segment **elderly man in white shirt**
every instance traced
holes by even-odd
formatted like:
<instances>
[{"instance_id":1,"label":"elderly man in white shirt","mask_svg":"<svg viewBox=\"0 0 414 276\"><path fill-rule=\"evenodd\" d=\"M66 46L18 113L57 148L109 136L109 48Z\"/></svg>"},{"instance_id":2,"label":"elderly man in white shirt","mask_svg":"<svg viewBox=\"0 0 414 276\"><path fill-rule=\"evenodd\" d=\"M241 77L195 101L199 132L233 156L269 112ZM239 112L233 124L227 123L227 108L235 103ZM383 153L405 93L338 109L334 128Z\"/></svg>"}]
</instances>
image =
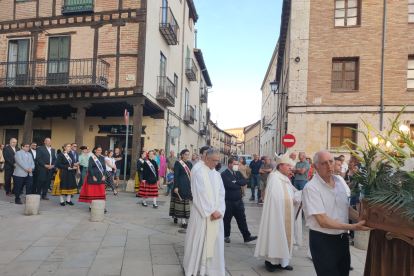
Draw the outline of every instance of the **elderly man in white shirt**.
<instances>
[{"instance_id":1,"label":"elderly man in white shirt","mask_svg":"<svg viewBox=\"0 0 414 276\"><path fill-rule=\"evenodd\" d=\"M349 242L346 234L348 230L362 230L364 231L373 230L365 225L365 220L355 224L348 224L348 218L356 222L359 222L359 213L350 207L347 194L345 188L339 178L334 173L334 158L328 151L319 151L314 156L314 166L316 173L312 180L308 182L303 191L303 209L306 221L306 225L310 228L309 237L309 244L315 269L318 276L345 276L349 275L350 265L350 257Z\"/></svg>"}]
</instances>

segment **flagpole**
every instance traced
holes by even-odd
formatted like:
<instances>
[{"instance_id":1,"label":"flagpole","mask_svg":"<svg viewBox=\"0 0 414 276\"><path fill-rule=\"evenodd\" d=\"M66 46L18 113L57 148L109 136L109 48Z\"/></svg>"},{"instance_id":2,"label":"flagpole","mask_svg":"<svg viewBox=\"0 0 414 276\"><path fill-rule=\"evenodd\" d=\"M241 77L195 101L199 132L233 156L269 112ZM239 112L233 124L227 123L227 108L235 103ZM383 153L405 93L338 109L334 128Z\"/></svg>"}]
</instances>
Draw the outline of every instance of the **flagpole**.
<instances>
[{"instance_id":1,"label":"flagpole","mask_svg":"<svg viewBox=\"0 0 414 276\"><path fill-rule=\"evenodd\" d=\"M123 189L125 192L126 188L126 181L127 163L127 157L128 145L129 127L129 113L130 112L126 111L126 135L125 152L125 157L124 174L124 178Z\"/></svg>"}]
</instances>

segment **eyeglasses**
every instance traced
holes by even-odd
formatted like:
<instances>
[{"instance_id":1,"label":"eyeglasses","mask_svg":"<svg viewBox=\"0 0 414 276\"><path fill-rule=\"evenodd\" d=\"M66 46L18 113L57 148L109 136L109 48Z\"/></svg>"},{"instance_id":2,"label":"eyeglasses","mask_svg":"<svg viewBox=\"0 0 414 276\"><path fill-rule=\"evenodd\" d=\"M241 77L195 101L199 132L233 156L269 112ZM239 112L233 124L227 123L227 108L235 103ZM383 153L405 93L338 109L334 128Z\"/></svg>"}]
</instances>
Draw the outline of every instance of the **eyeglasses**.
<instances>
[{"instance_id":1,"label":"eyeglasses","mask_svg":"<svg viewBox=\"0 0 414 276\"><path fill-rule=\"evenodd\" d=\"M216 160L212 159L212 161L215 163L217 163L221 160Z\"/></svg>"}]
</instances>

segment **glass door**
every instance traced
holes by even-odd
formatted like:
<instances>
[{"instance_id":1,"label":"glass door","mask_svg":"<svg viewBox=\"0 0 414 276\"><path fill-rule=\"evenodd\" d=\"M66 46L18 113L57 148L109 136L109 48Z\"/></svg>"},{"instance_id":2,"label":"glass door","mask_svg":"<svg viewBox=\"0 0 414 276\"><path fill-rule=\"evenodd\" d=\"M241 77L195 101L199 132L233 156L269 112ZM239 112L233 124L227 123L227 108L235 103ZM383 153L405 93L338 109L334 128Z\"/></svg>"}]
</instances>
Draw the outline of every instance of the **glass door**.
<instances>
[{"instance_id":1,"label":"glass door","mask_svg":"<svg viewBox=\"0 0 414 276\"><path fill-rule=\"evenodd\" d=\"M28 84L28 66L29 44L29 39L23 39L21 40L13 40L9 41L9 46L7 76L7 85L24 85Z\"/></svg>"},{"instance_id":2,"label":"glass door","mask_svg":"<svg viewBox=\"0 0 414 276\"><path fill-rule=\"evenodd\" d=\"M47 82L49 84L68 84L69 78L69 59L70 43L70 39L69 35L64 37L54 37L50 38L49 43L48 73Z\"/></svg>"}]
</instances>

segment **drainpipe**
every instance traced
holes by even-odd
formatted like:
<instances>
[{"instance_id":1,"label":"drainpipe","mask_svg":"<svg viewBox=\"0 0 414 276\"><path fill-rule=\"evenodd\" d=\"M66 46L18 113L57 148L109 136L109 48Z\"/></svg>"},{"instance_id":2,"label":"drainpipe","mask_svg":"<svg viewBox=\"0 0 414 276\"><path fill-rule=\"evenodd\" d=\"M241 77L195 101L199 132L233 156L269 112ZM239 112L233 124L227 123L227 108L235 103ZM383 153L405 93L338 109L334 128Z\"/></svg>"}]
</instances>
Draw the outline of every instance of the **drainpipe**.
<instances>
[{"instance_id":1,"label":"drainpipe","mask_svg":"<svg viewBox=\"0 0 414 276\"><path fill-rule=\"evenodd\" d=\"M184 57L185 45L184 41L185 35L185 15L186 1L184 1L183 8L183 15L182 34L182 61L181 80L181 86L180 105L180 110L179 115L181 119L182 117L182 108L183 88L184 70ZM178 154L180 151L180 137L178 137ZM181 120L179 120L179 127L181 130L181 124L182 124Z\"/></svg>"},{"instance_id":2,"label":"drainpipe","mask_svg":"<svg viewBox=\"0 0 414 276\"><path fill-rule=\"evenodd\" d=\"M384 0L384 4L383 21L383 32L382 51L382 58L381 77L381 102L380 121L380 130L382 133L383 128L383 124L384 106L384 74L385 56L385 52L386 32L386 25L387 5L387 0Z\"/></svg>"}]
</instances>

